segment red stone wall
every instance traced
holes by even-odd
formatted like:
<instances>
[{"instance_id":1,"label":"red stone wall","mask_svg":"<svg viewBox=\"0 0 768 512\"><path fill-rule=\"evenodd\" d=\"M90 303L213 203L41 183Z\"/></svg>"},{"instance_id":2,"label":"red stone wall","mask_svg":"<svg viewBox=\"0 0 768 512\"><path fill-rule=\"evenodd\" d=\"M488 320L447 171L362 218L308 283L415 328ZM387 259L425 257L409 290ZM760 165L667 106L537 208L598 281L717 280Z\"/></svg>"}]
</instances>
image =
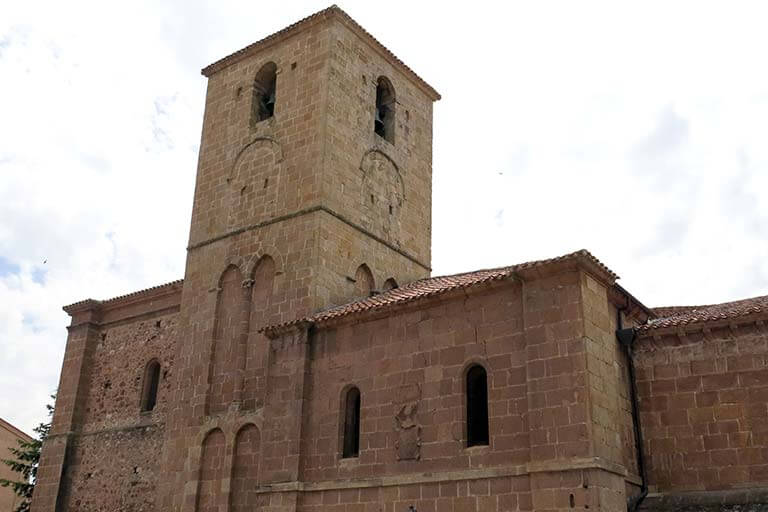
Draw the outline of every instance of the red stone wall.
<instances>
[{"instance_id":1,"label":"red stone wall","mask_svg":"<svg viewBox=\"0 0 768 512\"><path fill-rule=\"evenodd\" d=\"M160 474L158 454L162 452L164 437L164 427L173 376L178 313L170 313L104 325L94 337L84 392L85 397L81 416L74 427L78 434L72 437L64 467L60 500L66 510L104 512L116 510L154 510L157 484ZM146 364L156 358L161 366L156 406L151 412L141 412L141 400Z\"/></svg>"},{"instance_id":2,"label":"red stone wall","mask_svg":"<svg viewBox=\"0 0 768 512\"><path fill-rule=\"evenodd\" d=\"M182 330L177 362L180 379L174 395L163 458L168 476L160 493L165 509L187 506L194 497L201 435L226 423L234 431L255 413L262 433L260 479L264 484L298 478L302 377L306 369L306 340L276 348L257 331L262 326L292 320L355 297L354 270L364 262L370 267L377 287L392 276L403 283L429 273L429 214L431 143L431 102L421 92L408 90L414 82L401 74L394 78L410 111L412 135L401 140L400 170L410 178L409 206L401 213L381 207L376 212L383 222L365 227L355 209L361 199L361 163L373 138L373 107L349 112L338 87L361 84L357 61L339 62L350 57L345 45L361 50L368 74L394 72L390 57L371 47L333 17L318 16L297 32L283 33L241 59L209 76L182 304ZM256 72L269 60L277 65L275 116L255 124L250 123L250 91ZM240 269L241 286L254 288L245 322L220 303L236 292L218 281L225 269L232 265ZM362 115L372 118L364 141L331 136L354 122L363 122ZM399 221L409 224L402 239L384 238L382 224L394 229ZM233 346L224 324L248 338L243 347ZM261 276L257 262L266 256L274 263L272 276ZM351 158L354 163L341 169L329 162L331 153ZM418 251L424 263L404 254ZM393 184L374 182L376 190ZM231 443L232 431L223 429Z\"/></svg>"},{"instance_id":3,"label":"red stone wall","mask_svg":"<svg viewBox=\"0 0 768 512\"><path fill-rule=\"evenodd\" d=\"M532 510L528 478L491 478L487 479L453 482L431 483L373 488L349 489L303 493L297 509L303 512L382 512L407 512L412 505L418 512L469 511L499 511L499 512Z\"/></svg>"},{"instance_id":4,"label":"red stone wall","mask_svg":"<svg viewBox=\"0 0 768 512\"><path fill-rule=\"evenodd\" d=\"M118 510L127 512L156 511L157 483L163 476L160 470L157 455L162 452L164 433L162 426L147 426L130 429L104 431L83 435L75 438L69 448L61 498L62 510L84 512L113 512Z\"/></svg>"},{"instance_id":5,"label":"red stone wall","mask_svg":"<svg viewBox=\"0 0 768 512\"><path fill-rule=\"evenodd\" d=\"M356 478L407 473L411 471L444 471L490 466L524 464L529 460L528 399L526 380L526 349L523 337L521 287L516 287L448 301L427 308L320 332L311 342L310 371L308 382L307 417L302 446L302 476L309 481ZM489 413L491 446L466 448L464 373L473 362L483 365L488 375ZM359 458L341 460L340 429L344 391L353 384L361 391L361 430Z\"/></svg>"},{"instance_id":6,"label":"red stone wall","mask_svg":"<svg viewBox=\"0 0 768 512\"><path fill-rule=\"evenodd\" d=\"M258 483L260 452L260 434L258 428L252 424L247 424L237 434L234 447L230 512L245 512L252 511L256 506L263 505L263 499L256 491Z\"/></svg>"},{"instance_id":7,"label":"red stone wall","mask_svg":"<svg viewBox=\"0 0 768 512\"><path fill-rule=\"evenodd\" d=\"M579 272L568 272L525 283L525 346L527 363L525 380L528 389L531 456L531 460L539 461L588 456L592 449L589 434L589 420L587 378L587 365L580 277Z\"/></svg>"},{"instance_id":8,"label":"red stone wall","mask_svg":"<svg viewBox=\"0 0 768 512\"><path fill-rule=\"evenodd\" d=\"M235 398L236 381L239 375L237 371L238 355L238 348L245 341L240 338L246 333L248 326L242 320L243 309L247 307L247 298L243 288L243 276L237 266L229 266L224 272L219 283L219 288L215 314L213 338L211 353L209 388L207 400L207 414L218 414L226 410Z\"/></svg>"},{"instance_id":9,"label":"red stone wall","mask_svg":"<svg viewBox=\"0 0 768 512\"><path fill-rule=\"evenodd\" d=\"M72 317L50 435L43 446L32 510L153 510L159 476L160 455L164 444L164 430L174 373L181 282L175 282L104 302L88 300L64 308ZM154 359L160 363L160 376L156 405L152 412L140 411L146 364Z\"/></svg>"},{"instance_id":10,"label":"red stone wall","mask_svg":"<svg viewBox=\"0 0 768 512\"><path fill-rule=\"evenodd\" d=\"M135 322L123 323L113 326L106 326L101 329L90 360L90 372L83 416L79 427L86 432L96 432L106 429L129 428L148 423L163 423L167 412L174 372L174 362L178 324L178 312ZM157 359L161 366L156 406L151 413L141 413L141 398L146 365L153 359Z\"/></svg>"},{"instance_id":11,"label":"red stone wall","mask_svg":"<svg viewBox=\"0 0 768 512\"><path fill-rule=\"evenodd\" d=\"M706 332L692 332L682 337L674 333L664 333L657 339L648 336L638 341L635 358L638 369L638 381L645 448L648 460L650 485L659 492L698 490L716 490L768 486L768 337L762 323L713 328Z\"/></svg>"},{"instance_id":12,"label":"red stone wall","mask_svg":"<svg viewBox=\"0 0 768 512\"><path fill-rule=\"evenodd\" d=\"M203 442L200 469L200 476L198 485L196 509L197 512L220 512L226 504L226 497L222 489L226 476L226 467L225 463L226 449L225 436L221 430L216 429L207 434Z\"/></svg>"}]
</instances>

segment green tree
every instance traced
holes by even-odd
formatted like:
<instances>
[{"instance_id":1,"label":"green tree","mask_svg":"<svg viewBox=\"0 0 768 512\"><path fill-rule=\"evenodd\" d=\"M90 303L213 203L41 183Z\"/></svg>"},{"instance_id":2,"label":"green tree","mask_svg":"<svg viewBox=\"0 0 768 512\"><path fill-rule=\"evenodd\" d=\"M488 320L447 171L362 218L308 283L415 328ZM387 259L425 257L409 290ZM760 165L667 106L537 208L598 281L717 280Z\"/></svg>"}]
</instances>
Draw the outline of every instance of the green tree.
<instances>
[{"instance_id":1,"label":"green tree","mask_svg":"<svg viewBox=\"0 0 768 512\"><path fill-rule=\"evenodd\" d=\"M0 486L12 488L15 494L23 498L14 512L28 512L35 485L41 450L43 442L50 432L51 422L54 406L48 403L47 406L49 419L47 423L40 423L34 430L38 438L29 442L18 440L19 448L9 448L14 457L13 459L0 459L2 463L10 467L13 472L20 473L19 481L0 479ZM51 398L55 401L55 394Z\"/></svg>"}]
</instances>

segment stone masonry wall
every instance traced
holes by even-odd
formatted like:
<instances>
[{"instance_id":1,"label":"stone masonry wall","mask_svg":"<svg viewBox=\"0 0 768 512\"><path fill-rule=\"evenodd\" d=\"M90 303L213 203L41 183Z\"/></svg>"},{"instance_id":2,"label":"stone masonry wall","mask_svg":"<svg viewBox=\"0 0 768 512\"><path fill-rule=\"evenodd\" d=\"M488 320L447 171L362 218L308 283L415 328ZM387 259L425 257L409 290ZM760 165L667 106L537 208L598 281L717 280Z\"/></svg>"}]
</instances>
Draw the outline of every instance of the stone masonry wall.
<instances>
[{"instance_id":1,"label":"stone masonry wall","mask_svg":"<svg viewBox=\"0 0 768 512\"><path fill-rule=\"evenodd\" d=\"M191 246L233 230L265 221L316 205L320 196L319 163L322 156L322 133L325 125L322 113L325 109L327 62L329 34L326 25L316 24L256 56L240 61L209 77L190 235ZM253 126L250 121L253 84L258 70L269 61L277 64L276 99L274 116Z\"/></svg>"},{"instance_id":2,"label":"stone masonry wall","mask_svg":"<svg viewBox=\"0 0 768 512\"><path fill-rule=\"evenodd\" d=\"M630 386L626 354L616 338L617 320L617 307L608 301L608 288L587 274L582 274L582 288L587 354L588 376L590 391L590 400L592 437L596 455L626 468L635 482L639 483L630 397ZM623 327L629 326L629 322L625 319Z\"/></svg>"},{"instance_id":3,"label":"stone masonry wall","mask_svg":"<svg viewBox=\"0 0 768 512\"><path fill-rule=\"evenodd\" d=\"M329 84L327 113L326 152L323 195L329 206L393 245L403 249L426 266L430 266L431 234L432 98L419 88L394 65L347 28L343 22L338 21L333 25L328 76ZM389 113L395 116L393 144L374 133L374 121L377 81L383 75L393 85L396 101ZM421 278L428 275L427 269L421 269Z\"/></svg>"},{"instance_id":4,"label":"stone masonry wall","mask_svg":"<svg viewBox=\"0 0 768 512\"><path fill-rule=\"evenodd\" d=\"M413 281L425 276L425 269L417 263L403 257L385 245L369 237L363 236L356 229L323 212L318 214L319 228L317 235L319 244L318 251L321 265L326 271L317 276L316 287L317 303L326 306L343 304L359 297L356 284L349 279L354 277L357 267L364 263L369 267L373 274L375 290L382 290L385 280L392 278L401 284Z\"/></svg>"},{"instance_id":5,"label":"stone masonry wall","mask_svg":"<svg viewBox=\"0 0 768 512\"><path fill-rule=\"evenodd\" d=\"M302 449L302 477L308 481L350 479L417 472L433 472L527 463L530 446L527 421L526 357L521 318L521 291L518 287L446 301L430 307L357 324L321 331L311 343L306 425L304 429ZM488 375L491 445L466 448L464 373L473 362L483 365ZM361 391L361 433L359 458L341 460L339 425L344 392L352 384Z\"/></svg>"},{"instance_id":6,"label":"stone masonry wall","mask_svg":"<svg viewBox=\"0 0 768 512\"><path fill-rule=\"evenodd\" d=\"M132 427L148 423L163 423L167 412L173 378L178 322L178 312L147 319L102 328L90 362L90 373L83 417L80 429L85 432L93 432L109 429ZM155 358L161 365L160 380L157 397L157 403L153 411L142 414L140 405L146 365Z\"/></svg>"},{"instance_id":7,"label":"stone masonry wall","mask_svg":"<svg viewBox=\"0 0 768 512\"><path fill-rule=\"evenodd\" d=\"M312 298L309 290L316 247L312 240L296 234L316 232L318 211L258 230L243 233L191 251L188 261L182 305L184 327L182 333L185 344L179 347L177 362L180 380L173 393L173 408L170 412L168 440L163 457L167 477L163 482L162 498L169 501L163 504L164 510L176 510L185 500L194 499L196 483L200 474L194 462L200 457L198 442L210 427L210 422L225 421L263 409L267 396L266 369L268 362L268 340L257 330L265 325L291 320L312 310ZM237 413L229 410L235 405L232 399L219 400L220 406L206 413L206 402L213 391L209 377L214 360L214 327L216 323L219 278L231 264L239 268L243 283L235 283L238 291L247 292L246 284L252 289L249 307L248 325L243 327L246 337L244 351L238 355L232 353L227 356L220 375L236 379L242 374L244 394ZM258 266L267 257L274 263L272 278L266 286L256 286ZM221 310L220 321L239 322L241 317L231 311ZM232 340L222 340L219 349L231 346ZM172 500L178 500L174 506L170 504Z\"/></svg>"},{"instance_id":8,"label":"stone masonry wall","mask_svg":"<svg viewBox=\"0 0 768 512\"><path fill-rule=\"evenodd\" d=\"M678 491L715 491L768 485L768 336L762 322L712 328L705 332L665 333L656 338L646 337L636 343L635 359L638 369L638 384L645 446L651 490L662 493Z\"/></svg>"},{"instance_id":9,"label":"stone masonry wall","mask_svg":"<svg viewBox=\"0 0 768 512\"><path fill-rule=\"evenodd\" d=\"M462 481L456 481L355 489L348 489L303 493L297 510L304 512L405 512L412 506L419 512L496 511L500 512L532 510L529 489L529 479L525 477L501 477Z\"/></svg>"},{"instance_id":10,"label":"stone masonry wall","mask_svg":"<svg viewBox=\"0 0 768 512\"><path fill-rule=\"evenodd\" d=\"M64 477L64 491L62 497L62 510L84 512L147 512L163 510L156 506L157 482L162 478L158 458L164 440L164 428L162 424L118 430L106 430L96 433L78 436L71 445Z\"/></svg>"},{"instance_id":11,"label":"stone masonry wall","mask_svg":"<svg viewBox=\"0 0 768 512\"><path fill-rule=\"evenodd\" d=\"M625 482L619 462L614 474L599 468L580 470L595 454L590 433L581 285L580 272L565 272L513 285L443 299L438 302L371 319L319 330L310 343L308 369L304 371L304 421L301 426L300 477L305 490L298 494L298 510L401 510L413 504L419 510L565 510L586 505L607 510L623 506ZM466 448L464 371L477 362L488 370L490 445ZM341 459L343 395L352 384L361 391L360 457ZM262 488L272 496L272 505L283 511L286 495L271 486ZM298 389L295 370L283 377L281 389ZM265 424L264 438L272 437L271 427Z\"/></svg>"},{"instance_id":12,"label":"stone masonry wall","mask_svg":"<svg viewBox=\"0 0 768 512\"><path fill-rule=\"evenodd\" d=\"M146 511L155 510L156 487L160 470L158 454L162 452L165 420L173 377L178 319L178 312L146 317L135 321L130 320L100 327L90 357L82 417L76 426L77 433L68 446L62 481L61 500L65 510L100 511ZM155 358L161 365L156 407L150 412L141 412L141 400L146 365Z\"/></svg>"},{"instance_id":13,"label":"stone masonry wall","mask_svg":"<svg viewBox=\"0 0 768 512\"><path fill-rule=\"evenodd\" d=\"M339 170L327 163L327 156L342 145L357 160L350 180L362 183L361 164L369 145L350 148L347 142L326 135L334 124L340 131L351 119L329 110L330 68L341 28L333 13L312 18L300 31L282 35L242 59L210 74L182 302L182 340L176 363L180 377L174 396L163 457L167 478L160 493L165 510L193 508L200 477L200 441L212 428L237 427L246 417L269 433L262 436L261 482L278 482L297 478L301 401L295 394L304 371L303 345L294 353L270 348L270 344L257 332L261 326L292 320L331 305L358 298L350 279L359 264L368 263L382 280L393 277L400 283L428 275L429 260L418 266L373 224L362 226L364 219L355 210L335 211L334 193L361 202L362 197L340 189L331 194L324 184L335 181ZM229 376L242 373L243 363L234 349L229 349L225 362L231 363L231 373L223 366L214 372L219 377L210 380L220 276L229 265L238 267L247 287L256 261L267 255L273 259L275 271L270 306L258 315L252 314L247 328L246 370L243 377L253 398L241 403L231 398ZM255 124L250 121L251 87L256 74L267 61L277 65L275 116ZM428 215L419 217L422 247L429 248L429 175L408 185L421 187L412 200ZM392 179L374 179L367 182L375 197L389 198ZM431 130L419 129L421 162L431 150ZM431 105L413 114L431 126ZM383 65L392 57L374 52L369 55ZM376 213L394 230L388 209ZM216 406L205 409L215 383ZM351 272L340 265L350 261ZM225 322L237 321L232 315L226 316Z\"/></svg>"}]
</instances>

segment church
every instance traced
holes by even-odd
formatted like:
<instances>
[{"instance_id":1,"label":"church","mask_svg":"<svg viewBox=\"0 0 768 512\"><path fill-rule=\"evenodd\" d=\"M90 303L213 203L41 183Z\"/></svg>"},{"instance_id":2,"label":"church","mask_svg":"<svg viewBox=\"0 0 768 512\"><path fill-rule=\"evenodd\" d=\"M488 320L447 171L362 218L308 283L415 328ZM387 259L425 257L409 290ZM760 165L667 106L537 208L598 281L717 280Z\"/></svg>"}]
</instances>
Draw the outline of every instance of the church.
<instances>
[{"instance_id":1,"label":"church","mask_svg":"<svg viewBox=\"0 0 768 512\"><path fill-rule=\"evenodd\" d=\"M207 66L202 71L208 82L184 279L107 300L86 299L63 308L71 317L51 433L44 444L32 511L305 512L413 512L690 510L725 510L768 503L768 296L708 306L649 308L617 283L617 274L585 249L549 259L431 278L432 109L440 94L337 6L331 6Z\"/></svg>"}]
</instances>

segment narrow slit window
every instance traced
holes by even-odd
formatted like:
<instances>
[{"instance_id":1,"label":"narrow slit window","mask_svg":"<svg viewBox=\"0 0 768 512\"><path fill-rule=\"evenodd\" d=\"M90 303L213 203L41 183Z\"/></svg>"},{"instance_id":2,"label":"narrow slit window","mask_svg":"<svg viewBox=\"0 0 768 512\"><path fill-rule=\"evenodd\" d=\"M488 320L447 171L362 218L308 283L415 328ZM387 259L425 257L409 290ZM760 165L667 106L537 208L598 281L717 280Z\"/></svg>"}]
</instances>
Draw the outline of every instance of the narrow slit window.
<instances>
[{"instance_id":1,"label":"narrow slit window","mask_svg":"<svg viewBox=\"0 0 768 512\"><path fill-rule=\"evenodd\" d=\"M274 116L275 105L276 101L276 66L272 61L263 66L256 75L253 85L252 101L251 108L251 126L253 127L258 123Z\"/></svg>"},{"instance_id":2,"label":"narrow slit window","mask_svg":"<svg viewBox=\"0 0 768 512\"><path fill-rule=\"evenodd\" d=\"M160 374L160 365L157 360L153 360L148 363L145 371L143 388L141 406L141 412L147 412L151 411L155 408L157 401L157 395L159 386Z\"/></svg>"},{"instance_id":3,"label":"narrow slit window","mask_svg":"<svg viewBox=\"0 0 768 512\"><path fill-rule=\"evenodd\" d=\"M377 82L375 111L374 122L374 132L392 144L394 144L395 112L396 103L394 89L390 81L384 77L380 77Z\"/></svg>"},{"instance_id":4,"label":"narrow slit window","mask_svg":"<svg viewBox=\"0 0 768 512\"><path fill-rule=\"evenodd\" d=\"M343 446L342 457L345 458L359 457L360 425L360 416L361 400L359 388L353 387L347 393L345 399L344 427L343 434Z\"/></svg>"},{"instance_id":5,"label":"narrow slit window","mask_svg":"<svg viewBox=\"0 0 768 512\"><path fill-rule=\"evenodd\" d=\"M466 410L467 432L467 447L489 445L488 397L487 386L487 374L484 368L479 365L475 365L468 370L466 378Z\"/></svg>"}]
</instances>

